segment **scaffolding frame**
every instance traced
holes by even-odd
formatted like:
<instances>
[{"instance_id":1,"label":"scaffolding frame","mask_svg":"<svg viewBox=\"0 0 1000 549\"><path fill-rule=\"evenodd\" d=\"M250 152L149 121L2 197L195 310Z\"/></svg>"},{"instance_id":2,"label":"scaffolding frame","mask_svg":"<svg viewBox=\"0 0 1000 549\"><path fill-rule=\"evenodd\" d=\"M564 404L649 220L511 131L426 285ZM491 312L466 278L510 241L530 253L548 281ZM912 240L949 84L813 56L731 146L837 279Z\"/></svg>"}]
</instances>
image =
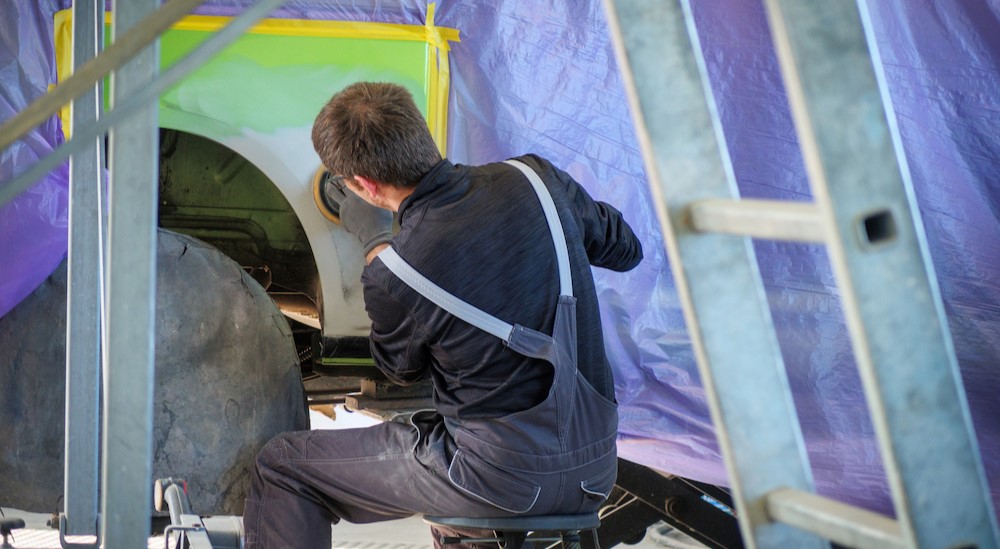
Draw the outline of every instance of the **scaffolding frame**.
<instances>
[{"instance_id":1,"label":"scaffolding frame","mask_svg":"<svg viewBox=\"0 0 1000 549\"><path fill-rule=\"evenodd\" d=\"M153 409L158 146L157 97L227 46L280 5L284 0L260 0L159 75L158 37L204 0L139 0L113 3L111 14L114 44L99 54L104 0L73 0L74 74L0 127L0 149L6 148L71 101L73 126L71 139L0 188L0 205L4 205L69 158L71 166L69 269L65 459L65 511L60 517L60 536L63 547L145 547L150 531ZM100 80L111 75L112 110L100 112ZM107 133L109 141L107 195L104 191L100 142ZM93 537L93 542L67 542L66 535Z\"/></svg>"}]
</instances>

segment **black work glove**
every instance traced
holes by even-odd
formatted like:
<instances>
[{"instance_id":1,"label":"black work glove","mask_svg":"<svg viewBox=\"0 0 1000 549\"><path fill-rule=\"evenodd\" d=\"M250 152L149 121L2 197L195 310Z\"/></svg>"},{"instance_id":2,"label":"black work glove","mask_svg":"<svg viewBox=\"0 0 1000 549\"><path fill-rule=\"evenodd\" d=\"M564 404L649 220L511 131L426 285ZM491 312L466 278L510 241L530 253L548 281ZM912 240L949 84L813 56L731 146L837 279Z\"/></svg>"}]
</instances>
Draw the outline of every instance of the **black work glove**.
<instances>
[{"instance_id":1,"label":"black work glove","mask_svg":"<svg viewBox=\"0 0 1000 549\"><path fill-rule=\"evenodd\" d=\"M342 225L346 231L356 236L362 245L366 257L376 246L391 242L393 216L391 211L369 204L350 189L340 188L330 183L324 185L324 193L331 206L335 206Z\"/></svg>"}]
</instances>

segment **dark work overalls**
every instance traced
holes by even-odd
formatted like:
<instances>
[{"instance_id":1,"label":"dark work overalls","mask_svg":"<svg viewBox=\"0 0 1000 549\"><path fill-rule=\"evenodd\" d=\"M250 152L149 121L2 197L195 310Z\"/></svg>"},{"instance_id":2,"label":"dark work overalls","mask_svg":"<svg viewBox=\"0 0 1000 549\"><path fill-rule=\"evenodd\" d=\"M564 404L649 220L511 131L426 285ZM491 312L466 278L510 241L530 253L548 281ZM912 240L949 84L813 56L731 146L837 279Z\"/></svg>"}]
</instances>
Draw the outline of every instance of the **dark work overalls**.
<instances>
[{"instance_id":1,"label":"dark work overalls","mask_svg":"<svg viewBox=\"0 0 1000 549\"><path fill-rule=\"evenodd\" d=\"M363 429L285 433L270 441L259 454L244 518L248 547L330 548L331 539L330 523L342 519L358 523L402 518L417 513L448 516L489 516L569 514L596 510L609 494L616 477L617 406L592 388L576 368L576 329L575 306L565 238L550 194L536 173L520 162L508 160L529 178L543 207L555 243L561 286L552 336L517 325L513 326L459 300L413 270L390 246L378 255L392 272L426 298L456 316L506 341L513 351L550 362L555 371L548 397L533 408L498 418L454 420L429 411L415 414L408 425L390 422Z\"/></svg>"}]
</instances>

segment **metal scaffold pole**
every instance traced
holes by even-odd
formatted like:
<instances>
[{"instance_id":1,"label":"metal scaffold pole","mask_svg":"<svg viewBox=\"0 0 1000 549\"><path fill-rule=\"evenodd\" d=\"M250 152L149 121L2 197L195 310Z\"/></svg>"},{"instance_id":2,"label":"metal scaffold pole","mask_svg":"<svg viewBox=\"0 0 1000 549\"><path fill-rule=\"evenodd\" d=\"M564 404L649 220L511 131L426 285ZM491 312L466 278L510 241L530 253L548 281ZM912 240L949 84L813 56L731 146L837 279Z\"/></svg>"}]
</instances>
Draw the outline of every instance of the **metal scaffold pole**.
<instances>
[{"instance_id":1,"label":"metal scaffold pole","mask_svg":"<svg viewBox=\"0 0 1000 549\"><path fill-rule=\"evenodd\" d=\"M60 519L60 534L97 536L98 519L99 443L99 414L103 260L102 239L102 139L94 138L70 158L70 199L69 212L66 358L66 400L65 475L64 479L65 513ZM103 29L103 3L99 6L97 0L75 0L73 4L73 62L75 71L98 54ZM71 109L71 129L95 124L100 108L97 83L74 100Z\"/></svg>"},{"instance_id":2,"label":"metal scaffold pole","mask_svg":"<svg viewBox=\"0 0 1000 549\"><path fill-rule=\"evenodd\" d=\"M158 177L158 107L155 100L140 108L109 131L109 180L107 337L104 366L103 453L101 528L105 547L145 547L150 533L150 505L152 501L152 449L156 252L156 225ZM113 73L111 81L112 109L156 76L159 66L158 39ZM115 36L120 36L159 6L159 0L133 0L114 4L112 27Z\"/></svg>"},{"instance_id":3,"label":"metal scaffold pole","mask_svg":"<svg viewBox=\"0 0 1000 549\"><path fill-rule=\"evenodd\" d=\"M74 75L1 126L0 149L5 149L67 102L72 102L72 138L0 188L0 206L7 203L68 158L71 162L71 194L67 347L67 380L65 492L66 512L59 519L63 547L145 547L149 535L152 498L152 462L157 198L159 157L157 103L159 95L222 50L282 4L284 0L259 0L159 75L158 36L203 0L136 0L115 3L111 14L115 43L97 56L104 21L102 0L77 0L74 5ZM111 109L101 114L99 81L111 71ZM106 133L109 137L107 197L103 196L102 143ZM67 541L65 535L96 536L96 542ZM106 227L102 224L107 203Z\"/></svg>"}]
</instances>

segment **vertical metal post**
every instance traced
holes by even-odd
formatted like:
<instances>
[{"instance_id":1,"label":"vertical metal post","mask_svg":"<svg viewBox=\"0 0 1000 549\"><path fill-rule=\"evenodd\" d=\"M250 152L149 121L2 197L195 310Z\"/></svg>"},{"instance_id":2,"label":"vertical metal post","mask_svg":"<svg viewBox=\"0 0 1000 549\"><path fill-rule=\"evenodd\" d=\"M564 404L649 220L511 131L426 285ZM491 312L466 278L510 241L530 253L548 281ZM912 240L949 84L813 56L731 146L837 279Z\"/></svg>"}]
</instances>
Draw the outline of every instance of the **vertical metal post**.
<instances>
[{"instance_id":1,"label":"vertical metal post","mask_svg":"<svg viewBox=\"0 0 1000 549\"><path fill-rule=\"evenodd\" d=\"M97 535L100 366L101 290L103 267L101 244L102 228L100 199L102 179L100 139L94 139L70 158L70 187L66 356L65 469L65 524L61 524L61 532L71 535ZM75 70L97 55L103 24L103 3L96 0L73 0L73 66ZM72 102L72 129L95 124L100 109L97 85Z\"/></svg>"},{"instance_id":2,"label":"vertical metal post","mask_svg":"<svg viewBox=\"0 0 1000 549\"><path fill-rule=\"evenodd\" d=\"M108 332L104 366L102 513L101 517L104 546L110 548L145 547L149 536L152 499L152 450L154 355L158 141L157 103L152 101L111 130L109 214ZM154 78L158 71L159 45L158 40L114 73L111 80L113 106L126 101L130 95ZM112 20L114 35L119 36L159 6L159 0L131 0L115 2Z\"/></svg>"},{"instance_id":3,"label":"vertical metal post","mask_svg":"<svg viewBox=\"0 0 1000 549\"><path fill-rule=\"evenodd\" d=\"M828 221L828 245L844 308L857 362L905 541L920 547L998 547L997 525L944 311L886 88L864 3L822 0L767 0L768 15L816 205Z\"/></svg>"},{"instance_id":4,"label":"vertical metal post","mask_svg":"<svg viewBox=\"0 0 1000 549\"><path fill-rule=\"evenodd\" d=\"M767 493L784 486L811 492L813 482L798 421L751 242L744 236L697 234L689 223L689 207L699 199L736 199L738 194L697 34L687 0L607 0L606 9L641 146L674 277L732 487L745 544L749 547L822 547L828 544L814 535L770 520L765 505Z\"/></svg>"}]
</instances>

